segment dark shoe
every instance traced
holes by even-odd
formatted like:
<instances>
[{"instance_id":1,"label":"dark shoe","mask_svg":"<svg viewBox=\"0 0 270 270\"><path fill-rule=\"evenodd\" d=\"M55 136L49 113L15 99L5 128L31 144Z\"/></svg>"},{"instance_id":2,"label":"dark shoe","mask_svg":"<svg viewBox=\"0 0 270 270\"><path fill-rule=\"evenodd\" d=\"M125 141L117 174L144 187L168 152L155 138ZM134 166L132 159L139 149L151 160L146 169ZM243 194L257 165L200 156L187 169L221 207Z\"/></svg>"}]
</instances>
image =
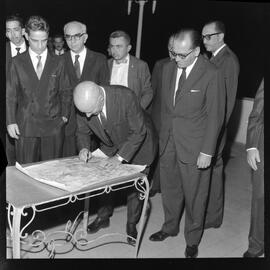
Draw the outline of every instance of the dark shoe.
<instances>
[{"instance_id":1,"label":"dark shoe","mask_svg":"<svg viewBox=\"0 0 270 270\"><path fill-rule=\"evenodd\" d=\"M259 252L254 254L255 253L251 253L248 251L246 251L243 255L244 258L255 258L260 256L264 254L264 251L263 250Z\"/></svg>"},{"instance_id":2,"label":"dark shoe","mask_svg":"<svg viewBox=\"0 0 270 270\"><path fill-rule=\"evenodd\" d=\"M109 227L110 223L110 222L109 218L105 219L100 219L102 218L97 217L92 223L88 225L87 230L87 232L91 234L91 233L95 233L99 231L102 227L103 228Z\"/></svg>"},{"instance_id":3,"label":"dark shoe","mask_svg":"<svg viewBox=\"0 0 270 270\"><path fill-rule=\"evenodd\" d=\"M175 235L171 235L161 230L153 234L149 237L149 240L154 241L162 241L166 239L167 237L172 236L177 236Z\"/></svg>"},{"instance_id":4,"label":"dark shoe","mask_svg":"<svg viewBox=\"0 0 270 270\"><path fill-rule=\"evenodd\" d=\"M186 258L196 258L198 255L198 247L197 245L194 245L190 246L186 246L185 255Z\"/></svg>"},{"instance_id":5,"label":"dark shoe","mask_svg":"<svg viewBox=\"0 0 270 270\"><path fill-rule=\"evenodd\" d=\"M160 193L160 191L155 189L151 189L149 193L149 197L153 197L158 193Z\"/></svg>"},{"instance_id":6,"label":"dark shoe","mask_svg":"<svg viewBox=\"0 0 270 270\"><path fill-rule=\"evenodd\" d=\"M129 237L127 237L127 241L130 245L134 245L136 244L137 234L136 224L132 223L127 223L126 228L127 235L131 236Z\"/></svg>"}]
</instances>

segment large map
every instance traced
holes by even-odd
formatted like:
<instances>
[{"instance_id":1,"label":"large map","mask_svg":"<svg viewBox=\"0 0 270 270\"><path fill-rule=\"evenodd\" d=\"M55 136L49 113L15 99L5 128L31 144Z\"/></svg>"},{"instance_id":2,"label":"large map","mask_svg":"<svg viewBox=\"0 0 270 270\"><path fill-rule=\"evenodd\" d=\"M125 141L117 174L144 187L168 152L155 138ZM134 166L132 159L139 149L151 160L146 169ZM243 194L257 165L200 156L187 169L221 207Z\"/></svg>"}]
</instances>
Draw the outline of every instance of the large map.
<instances>
[{"instance_id":1,"label":"large map","mask_svg":"<svg viewBox=\"0 0 270 270\"><path fill-rule=\"evenodd\" d=\"M145 166L124 164L109 164L103 161L107 158L94 152L92 158L86 163L77 157L67 158L49 161L29 166L23 167L18 163L16 163L16 168L36 180L68 191L76 191L93 184L116 178L135 174L144 170Z\"/></svg>"}]
</instances>

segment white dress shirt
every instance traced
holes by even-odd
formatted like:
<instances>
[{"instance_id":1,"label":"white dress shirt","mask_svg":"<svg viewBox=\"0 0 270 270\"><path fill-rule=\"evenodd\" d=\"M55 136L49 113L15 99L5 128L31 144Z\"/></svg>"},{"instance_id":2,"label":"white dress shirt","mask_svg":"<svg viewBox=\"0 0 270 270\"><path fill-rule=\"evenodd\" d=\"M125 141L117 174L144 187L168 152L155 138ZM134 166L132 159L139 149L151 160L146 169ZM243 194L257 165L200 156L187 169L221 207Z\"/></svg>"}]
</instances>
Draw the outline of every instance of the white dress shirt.
<instances>
[{"instance_id":1,"label":"white dress shirt","mask_svg":"<svg viewBox=\"0 0 270 270\"><path fill-rule=\"evenodd\" d=\"M83 49L80 53L76 53L70 50L72 61L73 65L75 61L75 56L77 55L81 55L80 56L78 59L78 60L80 64L80 73L82 74L83 69L85 60L86 58L86 53L87 51L85 45Z\"/></svg>"},{"instance_id":2,"label":"white dress shirt","mask_svg":"<svg viewBox=\"0 0 270 270\"><path fill-rule=\"evenodd\" d=\"M216 50L213 54L213 57L217 55L220 50L222 50L222 48L223 48L227 45L225 44L224 44Z\"/></svg>"},{"instance_id":3,"label":"white dress shirt","mask_svg":"<svg viewBox=\"0 0 270 270\"><path fill-rule=\"evenodd\" d=\"M11 51L11 56L13 57L17 55L17 51L16 48L20 48L19 54L20 52L20 54L26 51L26 45L25 41L19 46L17 46L11 42L10 41Z\"/></svg>"},{"instance_id":4,"label":"white dress shirt","mask_svg":"<svg viewBox=\"0 0 270 270\"><path fill-rule=\"evenodd\" d=\"M59 51L55 49L55 54L58 55L63 55L65 53L64 49L63 49Z\"/></svg>"},{"instance_id":5,"label":"white dress shirt","mask_svg":"<svg viewBox=\"0 0 270 270\"><path fill-rule=\"evenodd\" d=\"M126 58L123 62L118 64L114 59L113 61L110 84L113 85L122 85L128 87L128 73L130 57L129 54L128 54Z\"/></svg>"},{"instance_id":6,"label":"white dress shirt","mask_svg":"<svg viewBox=\"0 0 270 270\"><path fill-rule=\"evenodd\" d=\"M35 70L36 70L38 62L38 58L36 57L40 54L35 53L29 46L29 54L33 65ZM47 47L42 53L41 55L40 53L41 59L42 68L44 69L45 64L48 52L48 51Z\"/></svg>"}]
</instances>

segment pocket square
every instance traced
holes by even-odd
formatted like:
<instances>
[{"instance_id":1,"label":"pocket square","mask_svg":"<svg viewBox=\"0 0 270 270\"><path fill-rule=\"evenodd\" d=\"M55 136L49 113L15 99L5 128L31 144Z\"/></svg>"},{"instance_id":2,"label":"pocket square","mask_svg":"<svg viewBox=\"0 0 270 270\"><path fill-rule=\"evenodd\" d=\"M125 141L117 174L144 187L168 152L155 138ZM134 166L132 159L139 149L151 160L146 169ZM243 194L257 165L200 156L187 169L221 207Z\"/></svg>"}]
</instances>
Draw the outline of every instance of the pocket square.
<instances>
[{"instance_id":1,"label":"pocket square","mask_svg":"<svg viewBox=\"0 0 270 270\"><path fill-rule=\"evenodd\" d=\"M200 90L190 90L190 92L200 92Z\"/></svg>"},{"instance_id":2,"label":"pocket square","mask_svg":"<svg viewBox=\"0 0 270 270\"><path fill-rule=\"evenodd\" d=\"M51 74L51 77L56 77L58 75L54 74Z\"/></svg>"}]
</instances>

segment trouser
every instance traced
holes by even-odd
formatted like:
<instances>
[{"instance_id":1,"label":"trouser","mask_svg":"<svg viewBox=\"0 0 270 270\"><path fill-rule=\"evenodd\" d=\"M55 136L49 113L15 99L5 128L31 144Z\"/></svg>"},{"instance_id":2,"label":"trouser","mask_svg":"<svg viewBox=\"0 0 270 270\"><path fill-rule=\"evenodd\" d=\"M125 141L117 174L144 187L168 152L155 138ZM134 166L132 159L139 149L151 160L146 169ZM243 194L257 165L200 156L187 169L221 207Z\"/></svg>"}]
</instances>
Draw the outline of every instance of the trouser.
<instances>
[{"instance_id":1,"label":"trouser","mask_svg":"<svg viewBox=\"0 0 270 270\"><path fill-rule=\"evenodd\" d=\"M184 232L186 243L190 246L199 244L203 231L203 227L210 179L210 169L198 169L196 164L183 163L177 155L173 137L171 134L164 151L160 158L161 186L162 201L163 205L165 219L161 230L171 235L176 235L179 231L179 224L182 211L185 205L185 227Z\"/></svg>"},{"instance_id":2,"label":"trouser","mask_svg":"<svg viewBox=\"0 0 270 270\"><path fill-rule=\"evenodd\" d=\"M210 181L209 195L207 208L205 222L205 227L211 226L215 226L219 227L222 224L224 208L224 172L223 159L222 154L219 154L218 156L214 158L213 163L211 174Z\"/></svg>"},{"instance_id":3,"label":"trouser","mask_svg":"<svg viewBox=\"0 0 270 270\"><path fill-rule=\"evenodd\" d=\"M22 164L41 161L58 158L62 157L63 146L64 134L63 129L59 129L58 133L52 136L42 137L24 137L20 136L18 140L15 141L16 153L16 157L18 162Z\"/></svg>"},{"instance_id":4,"label":"trouser","mask_svg":"<svg viewBox=\"0 0 270 270\"><path fill-rule=\"evenodd\" d=\"M253 173L252 178L252 190L251 213L251 219L249 235L249 245L248 252L255 254L261 251L264 251L264 159L261 155L261 162L257 164L258 170L251 172Z\"/></svg>"},{"instance_id":5,"label":"trouser","mask_svg":"<svg viewBox=\"0 0 270 270\"><path fill-rule=\"evenodd\" d=\"M8 162L8 166L12 166L15 165L16 160L15 149L15 139L11 137L6 133L6 145L5 150L6 148L6 154Z\"/></svg>"},{"instance_id":6,"label":"trouser","mask_svg":"<svg viewBox=\"0 0 270 270\"><path fill-rule=\"evenodd\" d=\"M160 166L159 155L157 155L154 161L151 166L149 179L150 179L152 183L151 184L151 189L156 191L159 192L160 192Z\"/></svg>"},{"instance_id":7,"label":"trouser","mask_svg":"<svg viewBox=\"0 0 270 270\"><path fill-rule=\"evenodd\" d=\"M76 145L76 138L75 134L67 136L65 135L64 139L63 148L63 157L68 157L78 155L78 153Z\"/></svg>"}]
</instances>

